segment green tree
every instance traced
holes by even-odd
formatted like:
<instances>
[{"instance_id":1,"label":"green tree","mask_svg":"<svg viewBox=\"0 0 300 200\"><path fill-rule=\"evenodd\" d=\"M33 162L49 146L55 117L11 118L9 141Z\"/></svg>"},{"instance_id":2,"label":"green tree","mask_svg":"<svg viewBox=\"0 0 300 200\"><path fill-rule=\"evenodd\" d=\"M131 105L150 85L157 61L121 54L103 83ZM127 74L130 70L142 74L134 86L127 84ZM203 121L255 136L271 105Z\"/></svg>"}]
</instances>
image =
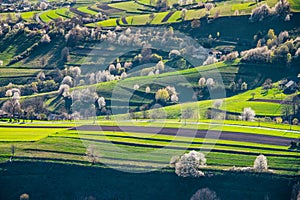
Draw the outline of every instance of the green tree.
<instances>
[{"instance_id":1,"label":"green tree","mask_svg":"<svg viewBox=\"0 0 300 200\"><path fill-rule=\"evenodd\" d=\"M185 126L186 124L186 120L192 118L194 114L194 110L192 108L188 107L184 109L181 115L181 116L185 121Z\"/></svg>"},{"instance_id":2,"label":"green tree","mask_svg":"<svg viewBox=\"0 0 300 200\"><path fill-rule=\"evenodd\" d=\"M169 93L167 89L163 88L164 89L160 89L156 92L155 97L156 101L160 101L164 103L165 103L169 100L170 96L169 98Z\"/></svg>"}]
</instances>

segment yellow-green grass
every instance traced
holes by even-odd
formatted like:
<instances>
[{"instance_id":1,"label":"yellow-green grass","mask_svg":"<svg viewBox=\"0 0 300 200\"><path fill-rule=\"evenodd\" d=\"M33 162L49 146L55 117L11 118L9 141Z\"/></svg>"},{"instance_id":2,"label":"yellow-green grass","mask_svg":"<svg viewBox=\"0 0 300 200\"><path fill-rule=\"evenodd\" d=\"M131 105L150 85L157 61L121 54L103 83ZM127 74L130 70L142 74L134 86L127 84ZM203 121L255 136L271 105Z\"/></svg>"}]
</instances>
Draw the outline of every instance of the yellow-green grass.
<instances>
[{"instance_id":1,"label":"yellow-green grass","mask_svg":"<svg viewBox=\"0 0 300 200\"><path fill-rule=\"evenodd\" d=\"M40 21L41 20L45 23L47 23L51 21L51 18L48 17L48 13L46 12L42 12L44 13L41 13L39 17L40 17Z\"/></svg>"},{"instance_id":2,"label":"yellow-green grass","mask_svg":"<svg viewBox=\"0 0 300 200\"><path fill-rule=\"evenodd\" d=\"M57 14L56 11L57 10L48 10L50 11L46 12L48 17L51 19L63 18L65 17L61 17L63 16Z\"/></svg>"},{"instance_id":3,"label":"yellow-green grass","mask_svg":"<svg viewBox=\"0 0 300 200\"><path fill-rule=\"evenodd\" d=\"M151 22L151 24L161 24L163 19L164 19L164 17L170 12L162 12L155 14L154 18Z\"/></svg>"},{"instance_id":4,"label":"yellow-green grass","mask_svg":"<svg viewBox=\"0 0 300 200\"><path fill-rule=\"evenodd\" d=\"M132 16L132 18L130 21L130 17L128 22L132 21L131 22L131 24L134 25L144 25L150 22L150 17L149 19L150 15L148 14L144 14L142 15L138 15Z\"/></svg>"},{"instance_id":5,"label":"yellow-green grass","mask_svg":"<svg viewBox=\"0 0 300 200\"><path fill-rule=\"evenodd\" d=\"M55 12L59 15L63 17L70 18L74 17L75 15L76 17L76 14L72 12L67 8L59 8L61 9L56 9Z\"/></svg>"},{"instance_id":6,"label":"yellow-green grass","mask_svg":"<svg viewBox=\"0 0 300 200\"><path fill-rule=\"evenodd\" d=\"M0 126L0 142L11 142L30 141L36 141L46 137L50 134L64 130L65 129L58 128L60 129L55 128L51 129L39 128L1 128Z\"/></svg>"},{"instance_id":7,"label":"yellow-green grass","mask_svg":"<svg viewBox=\"0 0 300 200\"><path fill-rule=\"evenodd\" d=\"M119 21L120 25L131 25L133 20L133 18L134 17L130 16L125 18L128 24L124 24L122 20Z\"/></svg>"},{"instance_id":8,"label":"yellow-green grass","mask_svg":"<svg viewBox=\"0 0 300 200\"><path fill-rule=\"evenodd\" d=\"M142 11L138 9L145 9L147 8L133 1L127 1L129 2L124 2L108 4L110 7L118 9L127 11L128 12L142 12Z\"/></svg>"},{"instance_id":9,"label":"yellow-green grass","mask_svg":"<svg viewBox=\"0 0 300 200\"><path fill-rule=\"evenodd\" d=\"M34 74L39 72L41 70L37 69L23 69L7 68L0 68L0 76L1 78L5 77L9 77L26 76L33 76Z\"/></svg>"},{"instance_id":10,"label":"yellow-green grass","mask_svg":"<svg viewBox=\"0 0 300 200\"><path fill-rule=\"evenodd\" d=\"M161 24L172 23L180 22L181 20L181 11L177 11L173 13L169 19L165 22L162 22L163 18L171 11L168 11L164 12L154 13L154 19L150 22L150 14L146 14L134 15L126 17L126 21L128 22L128 25L145 25L148 23L155 25ZM185 20L199 19L200 18L205 16L205 12L204 9L199 9L197 10L188 10L186 16ZM113 26L117 26L117 24L116 23L112 23L112 21L115 22L115 19L109 19L97 23L98 26L108 27ZM120 24L123 25L121 18L119 18ZM92 24L87 24L87 26L95 26Z\"/></svg>"},{"instance_id":11,"label":"yellow-green grass","mask_svg":"<svg viewBox=\"0 0 300 200\"><path fill-rule=\"evenodd\" d=\"M140 143L141 144L166 145L171 142L172 145L179 147L196 147L194 148L204 147L202 148L209 147L210 143L215 143L217 146L221 144L228 145L231 149L230 145L244 146L248 148L254 148L259 147L270 148L278 150L282 150L283 152L287 152L288 147L284 146L273 145L245 142L230 140L221 140L217 139L217 140L206 138L195 138L180 136L175 136L155 134L146 133L130 132L103 131L84 131L80 130L80 131L69 130L56 134L52 134L49 136L59 136L78 137L88 139L88 138L93 139L97 139L108 140L116 142L119 141ZM288 152L299 156L300 152ZM220 147L220 149L225 149L229 147ZM191 144L193 143L204 143L202 144Z\"/></svg>"},{"instance_id":12,"label":"yellow-green grass","mask_svg":"<svg viewBox=\"0 0 300 200\"><path fill-rule=\"evenodd\" d=\"M175 12L174 12L170 18L169 18L167 22L169 22L169 23L181 21L181 11L177 11Z\"/></svg>"},{"instance_id":13,"label":"yellow-green grass","mask_svg":"<svg viewBox=\"0 0 300 200\"><path fill-rule=\"evenodd\" d=\"M98 14L98 13L92 10L90 10L87 6L85 7L79 7L76 9L82 12L85 13L92 15L94 15Z\"/></svg>"},{"instance_id":14,"label":"yellow-green grass","mask_svg":"<svg viewBox=\"0 0 300 200\"><path fill-rule=\"evenodd\" d=\"M105 27L112 27L117 26L116 19L110 19L102 21L101 21L97 23L98 26ZM88 26L92 26L94 24L88 24Z\"/></svg>"},{"instance_id":15,"label":"yellow-green grass","mask_svg":"<svg viewBox=\"0 0 300 200\"><path fill-rule=\"evenodd\" d=\"M34 20L33 18L34 16L37 12L36 11L32 11L30 12L25 12L21 13L21 16L23 20L30 22Z\"/></svg>"},{"instance_id":16,"label":"yellow-green grass","mask_svg":"<svg viewBox=\"0 0 300 200\"><path fill-rule=\"evenodd\" d=\"M262 129L258 127L246 126L242 127L238 126L225 126L227 125L209 123L205 124L201 124L189 123L185 124L184 122L178 122L178 120L154 121L151 120L147 121L138 121L140 120L134 121L118 121L117 118L115 122L114 120L109 121L99 120L98 123L99 125L114 126L135 126L154 127L177 128L185 128L203 130L215 130L233 132L239 132L252 134L256 134L274 136L293 138L297 139L300 135L300 131L299 133L295 132L291 132L279 129L277 130L270 130Z\"/></svg>"},{"instance_id":17,"label":"yellow-green grass","mask_svg":"<svg viewBox=\"0 0 300 200\"><path fill-rule=\"evenodd\" d=\"M17 20L16 13L0 13L0 19L4 20L8 20L7 19L10 14L12 20L14 21Z\"/></svg>"},{"instance_id":18,"label":"yellow-green grass","mask_svg":"<svg viewBox=\"0 0 300 200\"><path fill-rule=\"evenodd\" d=\"M266 122L262 121L262 119L254 121L246 121L228 120L212 120L209 119L205 120L199 120L200 122L209 123L223 124L234 125L248 126L255 127L261 127L270 128L287 130L300 131L300 127L299 125L280 124L279 123L271 122ZM299 133L299 138L300 136L300 132Z\"/></svg>"},{"instance_id":19,"label":"yellow-green grass","mask_svg":"<svg viewBox=\"0 0 300 200\"><path fill-rule=\"evenodd\" d=\"M291 6L291 10L295 12L299 12L300 10L300 1L298 0L289 0L289 2Z\"/></svg>"},{"instance_id":20,"label":"yellow-green grass","mask_svg":"<svg viewBox=\"0 0 300 200\"><path fill-rule=\"evenodd\" d=\"M89 142L83 139L92 139L103 140L104 136L96 136L100 133L86 131L82 132L78 135L77 131L62 131L62 132L49 134L50 136L35 142L26 142L12 143L16 146L16 151L14 160L39 160L40 158L47 162L58 162L76 164L89 165L85 156L87 145L95 145L96 151L101 149L100 158L96 161L108 164L117 164L124 169L129 164L131 169L143 168L149 166L155 167L164 166L168 166L168 161L172 155L180 155L184 151L175 149L169 149L163 154L155 153L156 148L135 146L131 144L127 145L126 143L165 145L165 143L158 141L151 141L143 140L143 136L155 139L173 139L169 136L162 136L158 135L152 136L148 136L138 133L129 133L107 132L104 134L112 135L105 140L121 142L126 142L122 145L118 144L113 145L109 143L98 141ZM237 143L233 141L219 141L215 149L225 150L223 146L218 144L246 145L253 146L253 148L245 149L232 149L236 154L217 152L211 152L206 154L208 169L220 169L225 170L233 166L252 166L255 156L264 151L257 149L261 145L246 143ZM299 159L291 157L278 157L277 155L285 155L285 150L281 147L275 146L278 151L273 151L263 152L266 154L270 153L275 154L271 156L267 156L270 168L276 168L275 173L290 174L298 173L290 169L299 170ZM1 161L5 161L9 158L11 143L0 142ZM141 136L141 139L133 140L121 136L127 136L129 134L132 136ZM294 152L286 152L290 155L297 155L300 153ZM189 143L189 138L182 138L179 139ZM244 155L245 152L252 152L254 155ZM200 145L195 145L195 149L199 149ZM269 145L260 147L274 147ZM174 144L175 145L182 145L182 143ZM114 136L120 136L122 137L112 137ZM234 148L229 146L229 149Z\"/></svg>"},{"instance_id":21,"label":"yellow-green grass","mask_svg":"<svg viewBox=\"0 0 300 200\"><path fill-rule=\"evenodd\" d=\"M199 19L205 16L205 14L206 14L204 9L198 9L196 10L188 10L186 14L185 20Z\"/></svg>"}]
</instances>

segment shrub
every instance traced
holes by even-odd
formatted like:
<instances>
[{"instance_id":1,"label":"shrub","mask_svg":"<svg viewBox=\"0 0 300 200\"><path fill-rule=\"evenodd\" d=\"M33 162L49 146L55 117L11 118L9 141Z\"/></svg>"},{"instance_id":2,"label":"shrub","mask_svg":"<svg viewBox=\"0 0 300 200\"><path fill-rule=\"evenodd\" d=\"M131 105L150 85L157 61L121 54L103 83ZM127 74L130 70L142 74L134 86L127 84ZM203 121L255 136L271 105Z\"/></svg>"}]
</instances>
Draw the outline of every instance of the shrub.
<instances>
[{"instance_id":1,"label":"shrub","mask_svg":"<svg viewBox=\"0 0 300 200\"><path fill-rule=\"evenodd\" d=\"M178 176L185 177L199 177L204 176L204 173L203 172L199 170L199 167L207 165L206 164L206 160L205 155L199 152L197 152L193 150L188 153L183 154L178 160L175 164L175 172Z\"/></svg>"},{"instance_id":2,"label":"shrub","mask_svg":"<svg viewBox=\"0 0 300 200\"><path fill-rule=\"evenodd\" d=\"M267 158L263 155L262 154L258 156L257 157L254 162L254 166L253 166L255 171L259 172L263 172L268 171L268 169Z\"/></svg>"},{"instance_id":3,"label":"shrub","mask_svg":"<svg viewBox=\"0 0 300 200\"><path fill-rule=\"evenodd\" d=\"M275 120L275 122L279 124L283 122L283 119L280 117L276 117Z\"/></svg>"},{"instance_id":4,"label":"shrub","mask_svg":"<svg viewBox=\"0 0 300 200\"><path fill-rule=\"evenodd\" d=\"M294 125L298 125L299 120L296 118L294 118L292 122L293 124Z\"/></svg>"}]
</instances>

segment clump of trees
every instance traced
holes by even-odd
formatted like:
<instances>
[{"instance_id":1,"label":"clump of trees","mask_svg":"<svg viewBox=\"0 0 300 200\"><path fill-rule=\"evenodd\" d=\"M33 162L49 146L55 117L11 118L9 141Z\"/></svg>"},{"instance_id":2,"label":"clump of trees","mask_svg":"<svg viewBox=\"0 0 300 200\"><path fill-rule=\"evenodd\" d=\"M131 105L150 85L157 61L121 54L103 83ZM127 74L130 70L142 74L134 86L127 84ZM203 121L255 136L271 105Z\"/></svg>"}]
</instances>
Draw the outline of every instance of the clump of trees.
<instances>
[{"instance_id":1,"label":"clump of trees","mask_svg":"<svg viewBox=\"0 0 300 200\"><path fill-rule=\"evenodd\" d=\"M3 104L2 109L5 112L9 114L10 120L13 118L19 118L21 114L21 110L20 99L20 90L17 88L13 88L11 89L6 91L5 97L6 95L9 99Z\"/></svg>"},{"instance_id":2,"label":"clump of trees","mask_svg":"<svg viewBox=\"0 0 300 200\"><path fill-rule=\"evenodd\" d=\"M166 87L158 90L157 91L155 95L155 98L157 102L159 102L163 104L166 104L168 102L174 103L178 103L179 100L178 95L176 91L175 87L169 86Z\"/></svg>"},{"instance_id":3,"label":"clump of trees","mask_svg":"<svg viewBox=\"0 0 300 200\"><path fill-rule=\"evenodd\" d=\"M261 154L259 155L258 155L254 161L253 167L235 167L230 168L230 170L240 172L260 172L258 173L265 172L272 172L272 171L268 169L268 162L266 156L265 156Z\"/></svg>"},{"instance_id":4,"label":"clump of trees","mask_svg":"<svg viewBox=\"0 0 300 200\"><path fill-rule=\"evenodd\" d=\"M199 169L206 166L206 159L204 154L193 150L188 153L186 153L181 156L177 159L175 158L177 157L173 157L170 162L171 166L175 166L175 172L178 176L185 177L200 177L204 176L204 173Z\"/></svg>"},{"instance_id":5,"label":"clump of trees","mask_svg":"<svg viewBox=\"0 0 300 200\"><path fill-rule=\"evenodd\" d=\"M286 19L290 17L290 5L288 1L286 0L281 0L272 8L270 8L267 4L263 4L253 9L250 17L250 21L254 22L261 21L268 17L275 16L279 17L286 20Z\"/></svg>"}]
</instances>

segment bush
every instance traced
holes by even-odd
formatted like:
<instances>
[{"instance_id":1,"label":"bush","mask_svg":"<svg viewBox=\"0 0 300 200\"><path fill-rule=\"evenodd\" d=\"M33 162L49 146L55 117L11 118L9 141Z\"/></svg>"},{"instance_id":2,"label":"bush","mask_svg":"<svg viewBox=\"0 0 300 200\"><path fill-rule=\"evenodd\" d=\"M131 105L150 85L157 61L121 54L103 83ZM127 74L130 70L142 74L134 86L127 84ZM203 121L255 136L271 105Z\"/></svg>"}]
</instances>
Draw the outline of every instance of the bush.
<instances>
[{"instance_id":1,"label":"bush","mask_svg":"<svg viewBox=\"0 0 300 200\"><path fill-rule=\"evenodd\" d=\"M298 125L299 120L296 118L294 118L292 122L293 124L294 125Z\"/></svg>"}]
</instances>

